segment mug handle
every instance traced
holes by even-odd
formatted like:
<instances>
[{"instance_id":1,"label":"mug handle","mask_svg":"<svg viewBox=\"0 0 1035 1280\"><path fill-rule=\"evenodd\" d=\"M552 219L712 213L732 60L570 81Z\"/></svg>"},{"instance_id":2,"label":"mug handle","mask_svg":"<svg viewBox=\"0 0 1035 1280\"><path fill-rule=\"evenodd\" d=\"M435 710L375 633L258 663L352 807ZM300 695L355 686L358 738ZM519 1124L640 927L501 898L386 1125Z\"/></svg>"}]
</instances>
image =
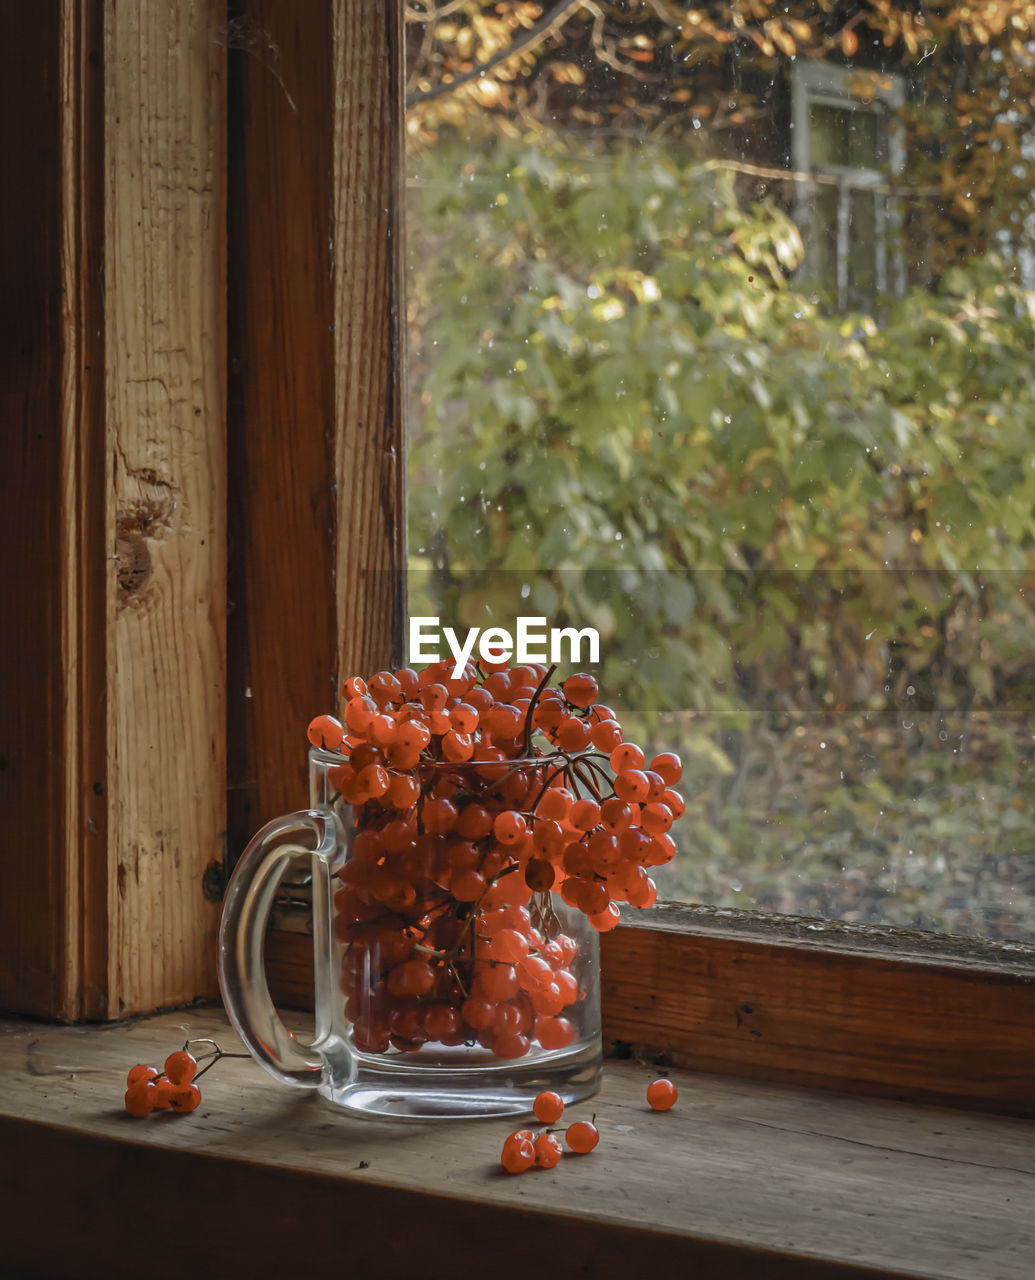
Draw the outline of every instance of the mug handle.
<instances>
[{"instance_id":1,"label":"mug handle","mask_svg":"<svg viewBox=\"0 0 1035 1280\"><path fill-rule=\"evenodd\" d=\"M225 896L219 930L218 951L218 977L225 1007L232 1025L252 1055L280 1083L311 1089L323 1083L326 1061L320 1050L320 994L327 965L329 904L318 899L329 897L330 875L343 838L342 826L333 811L307 810L274 819L254 835L233 872ZM308 853L313 859L314 954L317 995L317 1040L311 1045L301 1044L283 1023L273 1003L265 974L264 945L267 923L279 883L294 858Z\"/></svg>"}]
</instances>

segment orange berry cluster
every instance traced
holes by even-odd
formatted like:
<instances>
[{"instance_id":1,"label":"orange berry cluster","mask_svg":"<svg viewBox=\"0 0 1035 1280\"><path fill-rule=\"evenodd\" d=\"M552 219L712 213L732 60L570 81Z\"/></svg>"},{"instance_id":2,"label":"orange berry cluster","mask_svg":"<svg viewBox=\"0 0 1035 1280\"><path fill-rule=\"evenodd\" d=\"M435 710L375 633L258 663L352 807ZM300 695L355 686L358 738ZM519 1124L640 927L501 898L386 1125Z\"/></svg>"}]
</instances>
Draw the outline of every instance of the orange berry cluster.
<instances>
[{"instance_id":1,"label":"orange berry cluster","mask_svg":"<svg viewBox=\"0 0 1035 1280\"><path fill-rule=\"evenodd\" d=\"M551 688L552 671L538 665L470 664L459 678L447 662L345 681L343 721L323 714L308 725L309 741L344 758L328 771L328 783L353 809L355 832L334 900L336 935L345 948L341 983L356 1048L366 1052L411 1051L430 1041L450 1046L478 1043L501 1059L520 1058L537 1042L544 1050L562 1049L578 1032L567 1012L580 1000L576 941L562 931L549 897L552 891L602 932L619 923L618 901L648 908L657 898L648 868L670 861L676 849L668 830L685 807L674 787L682 775L678 756L658 755L647 769L643 750L624 739L613 711L597 703L597 681L580 673Z\"/></svg>"},{"instance_id":2,"label":"orange berry cluster","mask_svg":"<svg viewBox=\"0 0 1035 1280\"><path fill-rule=\"evenodd\" d=\"M149 1065L139 1064L131 1068L127 1077L127 1089L125 1095L125 1108L128 1114L135 1117L143 1117L154 1111L169 1110L176 1113L188 1113L194 1111L201 1102L201 1092L194 1080L197 1069L197 1062L194 1056L185 1049L171 1053L166 1059L163 1073Z\"/></svg>"},{"instance_id":3,"label":"orange berry cluster","mask_svg":"<svg viewBox=\"0 0 1035 1280\"><path fill-rule=\"evenodd\" d=\"M168 1054L162 1073L152 1065L138 1064L130 1069L126 1080L125 1107L128 1114L135 1117L143 1117L154 1111L168 1111L183 1114L197 1110L202 1096L197 1081L223 1057L246 1058L252 1056L245 1052L229 1052L220 1048L214 1041L206 1037L187 1040L182 1049ZM197 1056L189 1050L193 1047L206 1046L205 1050ZM199 1061L204 1063L199 1070Z\"/></svg>"},{"instance_id":4,"label":"orange berry cluster","mask_svg":"<svg viewBox=\"0 0 1035 1280\"><path fill-rule=\"evenodd\" d=\"M537 1133L530 1129L519 1129L510 1134L504 1142L501 1154L501 1164L508 1173L522 1173L533 1167L553 1169L563 1156L563 1145L552 1129L545 1129ZM579 1121L568 1126L565 1131L565 1140L572 1153L587 1154L595 1148L599 1141L599 1131L592 1121ZM543 1092L534 1100L533 1109L537 1119L548 1125L554 1124L563 1115L564 1105L560 1096L553 1092Z\"/></svg>"}]
</instances>

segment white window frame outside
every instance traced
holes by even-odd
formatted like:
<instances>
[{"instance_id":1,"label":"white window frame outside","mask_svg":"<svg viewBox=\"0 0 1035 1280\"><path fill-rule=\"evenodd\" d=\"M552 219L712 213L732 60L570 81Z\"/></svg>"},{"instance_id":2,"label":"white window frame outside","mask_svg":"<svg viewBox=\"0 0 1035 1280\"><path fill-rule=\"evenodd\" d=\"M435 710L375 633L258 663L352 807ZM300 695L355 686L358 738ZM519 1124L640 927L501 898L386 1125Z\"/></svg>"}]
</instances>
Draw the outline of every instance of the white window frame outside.
<instances>
[{"instance_id":1,"label":"white window frame outside","mask_svg":"<svg viewBox=\"0 0 1035 1280\"><path fill-rule=\"evenodd\" d=\"M850 224L850 198L853 192L875 187L875 224L878 229L875 247L876 287L878 294L901 296L905 288L905 267L902 252L889 247L890 234L901 227L901 213L893 199L878 199L879 194L886 194L889 177L902 172L905 162L904 140L895 116L905 102L905 84L901 75L834 65L801 58L794 61L791 80L792 166L797 173L815 174L836 185L838 194L836 273L836 300L839 311L848 308L848 262L851 251ZM888 119L888 170L820 164L814 162L809 110L814 104L855 111L880 111ZM809 250L817 184L806 181L795 183L795 216L806 244L805 274L815 270L814 250ZM857 95L860 81L864 81L870 96L868 102Z\"/></svg>"}]
</instances>

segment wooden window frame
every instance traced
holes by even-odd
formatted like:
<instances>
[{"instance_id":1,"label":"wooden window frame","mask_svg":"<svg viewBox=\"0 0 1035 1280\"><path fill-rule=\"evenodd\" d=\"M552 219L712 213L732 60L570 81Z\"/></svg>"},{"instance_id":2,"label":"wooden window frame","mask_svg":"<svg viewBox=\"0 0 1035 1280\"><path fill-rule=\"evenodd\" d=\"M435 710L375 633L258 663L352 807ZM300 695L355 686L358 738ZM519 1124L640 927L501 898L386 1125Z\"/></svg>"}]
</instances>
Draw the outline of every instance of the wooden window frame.
<instances>
[{"instance_id":1,"label":"wooden window frame","mask_svg":"<svg viewBox=\"0 0 1035 1280\"><path fill-rule=\"evenodd\" d=\"M0 207L16 255L4 255L10 363L0 388L16 449L4 479L4 569L20 614L3 629L9 691L0 722L0 803L7 818L0 903L0 1008L54 1019L111 1018L215 996L214 930L226 867L252 830L305 797L303 723L334 697L338 666L368 670L399 659L405 493L401 343L403 118L402 0L241 0L183 0L115 8L114 0L47 0L5 10L7 48L24 51L2 87L0 138L25 200ZM616 1053L646 1052L703 1070L1035 1115L1035 950L670 906L603 939L604 1032ZM268 954L273 984L288 1002L304 1003L312 950L300 935L271 933Z\"/></svg>"},{"instance_id":2,"label":"wooden window frame","mask_svg":"<svg viewBox=\"0 0 1035 1280\"><path fill-rule=\"evenodd\" d=\"M376 0L240 0L47 1L6 7L0 19L12 61L0 92L0 138L16 198L3 202L4 273L4 417L13 447L2 485L4 581L19 607L6 618L0 645L9 694L0 711L0 798L6 818L0 903L0 1008L43 1017L105 1019L216 996L215 943L219 904L231 853L267 814L297 807L305 792L304 725L314 708L332 704L340 648L349 666L383 665L401 628L402 470L398 316L402 85L391 70L402 9Z\"/></svg>"}]
</instances>

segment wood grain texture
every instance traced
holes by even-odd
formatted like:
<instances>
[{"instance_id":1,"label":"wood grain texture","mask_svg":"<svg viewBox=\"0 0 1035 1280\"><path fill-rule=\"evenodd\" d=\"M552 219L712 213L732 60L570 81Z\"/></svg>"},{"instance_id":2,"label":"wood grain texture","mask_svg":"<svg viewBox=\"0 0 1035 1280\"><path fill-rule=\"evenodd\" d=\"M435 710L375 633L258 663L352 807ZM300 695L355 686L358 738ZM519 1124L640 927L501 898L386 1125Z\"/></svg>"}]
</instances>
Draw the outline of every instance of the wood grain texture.
<instances>
[{"instance_id":1,"label":"wood grain texture","mask_svg":"<svg viewBox=\"0 0 1035 1280\"><path fill-rule=\"evenodd\" d=\"M225 48L218 38L226 19L219 0L150 0L138 5L105 0L105 285L110 547L117 576L108 637L109 847L109 908L114 936L110 965L112 1012L143 1010L213 992L216 906L203 895L205 865L221 854L225 822Z\"/></svg>"},{"instance_id":2,"label":"wood grain texture","mask_svg":"<svg viewBox=\"0 0 1035 1280\"><path fill-rule=\"evenodd\" d=\"M263 822L306 804L304 727L315 714L336 709L338 665L369 673L399 659L402 630L403 496L398 225L402 160L400 7L396 0L316 0L302 7L285 0L244 0L235 6L228 31L231 63L230 252L230 616L229 657L230 846L233 859Z\"/></svg>"},{"instance_id":3,"label":"wood grain texture","mask_svg":"<svg viewBox=\"0 0 1035 1280\"><path fill-rule=\"evenodd\" d=\"M229 222L229 508L230 514L228 728L230 849L235 857L265 821L306 804L305 728L315 714L336 709L337 625L334 589L336 518L333 441L335 426L332 240L333 99L330 1L246 0L234 7L228 31L230 91Z\"/></svg>"},{"instance_id":4,"label":"wood grain texture","mask_svg":"<svg viewBox=\"0 0 1035 1280\"><path fill-rule=\"evenodd\" d=\"M4 10L7 48L26 51L4 83L3 138L19 200L5 201L0 220L17 252L4 255L4 421L12 447L2 506L5 584L23 606L4 630L2 659L10 688L0 735L8 892L0 896L0 1004L59 1017L101 1016L187 1000L213 990L215 906L203 896L202 873L224 855L226 730L234 756L235 829L240 843L271 814L304 803L304 724L332 702L340 637L361 665L384 665L401 630L398 585L356 576L360 569L398 567L402 535L396 192L401 176L398 5L256 1L231 15L218 0L176 0L175 4L53 1ZM229 717L225 691L226 49L235 50L231 297L235 371L232 602L237 605ZM339 559L353 576L334 587Z\"/></svg>"},{"instance_id":5,"label":"wood grain texture","mask_svg":"<svg viewBox=\"0 0 1035 1280\"><path fill-rule=\"evenodd\" d=\"M0 15L4 47L12 52L0 84L0 141L9 198L0 202L0 229L6 249L0 260L0 410L8 461L0 481L0 559L8 606L0 632L0 664L5 688L0 704L0 809L5 817L0 852L0 1007L67 1018L103 1012L106 985L104 639L105 559L104 523L103 350L99 301L103 227L100 198L102 73L100 4L56 2L5 7Z\"/></svg>"},{"instance_id":6,"label":"wood grain texture","mask_svg":"<svg viewBox=\"0 0 1035 1280\"><path fill-rule=\"evenodd\" d=\"M870 949L834 951L817 944L717 931L688 922L668 928L624 925L601 938L603 1032L611 1054L640 1056L697 1070L861 1094L939 1103L1018 1116L1035 1116L1035 973L891 954ZM267 937L267 972L275 999L285 1008L312 1008L312 940L304 934L280 931Z\"/></svg>"},{"instance_id":7,"label":"wood grain texture","mask_svg":"<svg viewBox=\"0 0 1035 1280\"><path fill-rule=\"evenodd\" d=\"M334 58L335 128L334 203L336 480L338 497L337 596L343 677L401 663L404 622L405 504L405 459L402 420L403 366L401 345L403 129L402 0L337 0L334 4Z\"/></svg>"},{"instance_id":8,"label":"wood grain texture","mask_svg":"<svg viewBox=\"0 0 1035 1280\"><path fill-rule=\"evenodd\" d=\"M602 992L605 1038L663 1051L676 1063L698 1069L860 1093L938 1102L1035 1117L1035 972L899 955L872 948L833 951L821 944L759 940L679 927L677 911L673 927L622 927L602 939Z\"/></svg>"},{"instance_id":9,"label":"wood grain texture","mask_svg":"<svg viewBox=\"0 0 1035 1280\"><path fill-rule=\"evenodd\" d=\"M128 1063L160 1060L185 1034L214 1036L227 1049L237 1045L221 1014L195 1010L110 1028L54 1028L0 1023L0 1219L6 1263L52 1276L179 1277L202 1266L206 1274L276 1277L295 1273L302 1255L308 1268L401 1277L418 1265L427 1275L525 1276L532 1259L546 1277L625 1276L647 1266L663 1277L690 1274L734 1280L816 1280L820 1277L920 1276L948 1280L1028 1280L1035 1266L1035 1127L1023 1122L672 1072L681 1094L673 1112L655 1114L644 1105L645 1086L656 1073L633 1063L608 1063L600 1096L568 1112L567 1120L597 1115L603 1139L590 1157L566 1156L556 1170L516 1178L500 1172L497 1153L513 1122L391 1123L352 1119L318 1097L283 1089L250 1060L222 1061L203 1081L204 1102L194 1117L132 1120L118 1111ZM157 1187L190 1187L190 1216L152 1212ZM59 1203L62 1230L47 1230Z\"/></svg>"}]
</instances>

